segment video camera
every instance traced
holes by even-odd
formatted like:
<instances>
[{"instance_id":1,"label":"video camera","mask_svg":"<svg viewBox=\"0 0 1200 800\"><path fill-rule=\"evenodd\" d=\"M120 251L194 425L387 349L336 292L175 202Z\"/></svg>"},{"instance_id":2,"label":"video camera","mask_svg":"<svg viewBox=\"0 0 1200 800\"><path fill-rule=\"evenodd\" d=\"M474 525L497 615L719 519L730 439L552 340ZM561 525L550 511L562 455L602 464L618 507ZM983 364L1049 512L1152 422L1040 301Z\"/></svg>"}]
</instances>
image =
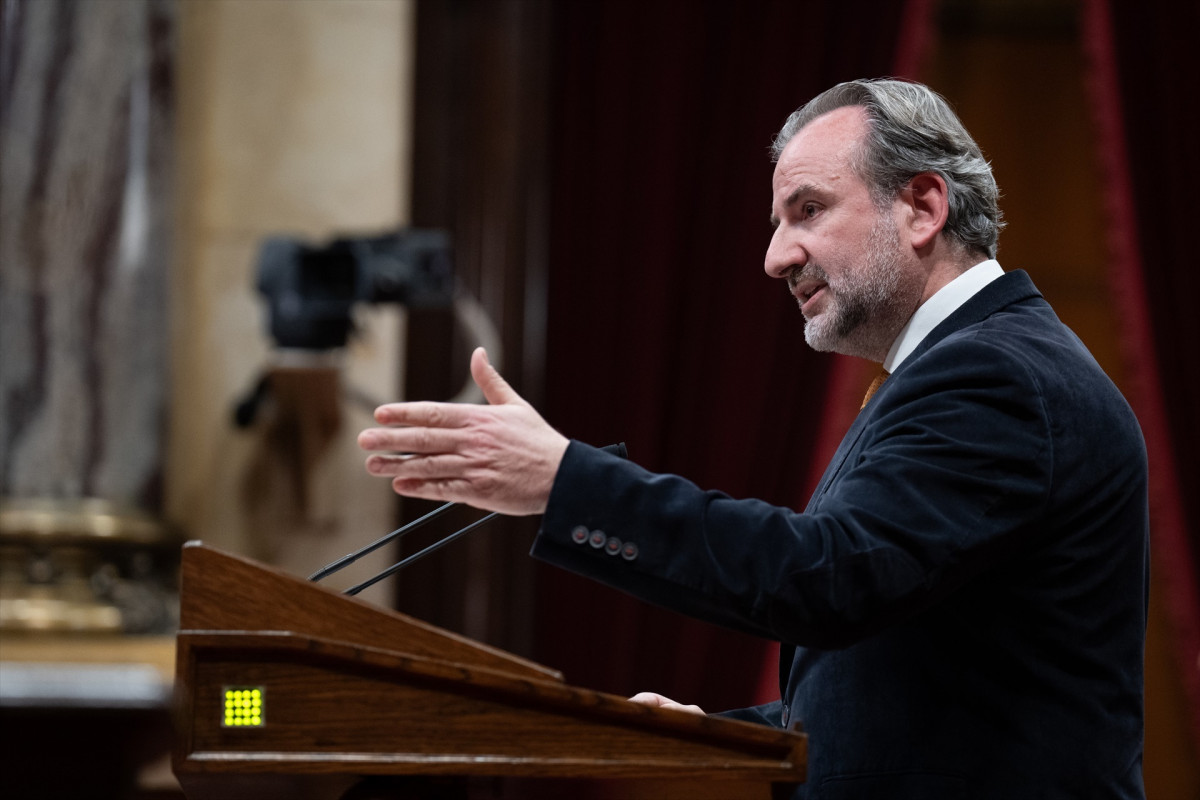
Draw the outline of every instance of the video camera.
<instances>
[{"instance_id":1,"label":"video camera","mask_svg":"<svg viewBox=\"0 0 1200 800\"><path fill-rule=\"evenodd\" d=\"M267 300L270 334L279 347L312 350L326 350L344 347L353 328L352 309L356 303L398 303L410 308L438 308L451 306L453 298L452 254L447 233L435 230L405 230L370 237L338 238L319 248L290 237L271 237L261 246L257 270L257 287Z\"/></svg>"}]
</instances>

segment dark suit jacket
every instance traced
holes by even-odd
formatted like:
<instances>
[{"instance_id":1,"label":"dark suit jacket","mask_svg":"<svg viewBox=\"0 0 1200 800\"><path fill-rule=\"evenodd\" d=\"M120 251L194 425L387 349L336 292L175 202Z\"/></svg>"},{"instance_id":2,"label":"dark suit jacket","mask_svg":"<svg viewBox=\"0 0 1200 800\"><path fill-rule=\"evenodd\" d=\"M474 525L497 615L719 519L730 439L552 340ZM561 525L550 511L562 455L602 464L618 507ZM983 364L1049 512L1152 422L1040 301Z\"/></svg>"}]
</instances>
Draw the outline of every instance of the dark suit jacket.
<instances>
[{"instance_id":1,"label":"dark suit jacket","mask_svg":"<svg viewBox=\"0 0 1200 800\"><path fill-rule=\"evenodd\" d=\"M1076 337L1060 322L1024 272L1012 272L990 284L938 326L898 368L850 428L804 513L702 490L680 477L650 474L633 464L573 441L560 468L533 555L677 611L781 641L781 701L728 715L776 726L799 721L810 737L809 780L796 796L810 798L1012 798L1141 798L1142 666L1147 584L1147 465L1139 426L1123 398Z\"/></svg>"}]
</instances>

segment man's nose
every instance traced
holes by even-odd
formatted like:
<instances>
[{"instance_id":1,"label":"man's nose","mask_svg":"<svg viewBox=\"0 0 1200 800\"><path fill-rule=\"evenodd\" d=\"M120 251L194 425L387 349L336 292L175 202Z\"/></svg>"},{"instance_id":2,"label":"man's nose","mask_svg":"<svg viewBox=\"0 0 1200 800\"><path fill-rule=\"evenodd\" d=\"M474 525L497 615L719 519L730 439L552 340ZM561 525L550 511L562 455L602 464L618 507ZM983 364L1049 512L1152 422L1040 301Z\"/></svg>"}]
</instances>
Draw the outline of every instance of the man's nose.
<instances>
[{"instance_id":1,"label":"man's nose","mask_svg":"<svg viewBox=\"0 0 1200 800\"><path fill-rule=\"evenodd\" d=\"M785 278L793 269L802 267L807 259L806 253L800 245L789 237L782 225L775 230L764 259L764 270L768 276L775 278Z\"/></svg>"}]
</instances>

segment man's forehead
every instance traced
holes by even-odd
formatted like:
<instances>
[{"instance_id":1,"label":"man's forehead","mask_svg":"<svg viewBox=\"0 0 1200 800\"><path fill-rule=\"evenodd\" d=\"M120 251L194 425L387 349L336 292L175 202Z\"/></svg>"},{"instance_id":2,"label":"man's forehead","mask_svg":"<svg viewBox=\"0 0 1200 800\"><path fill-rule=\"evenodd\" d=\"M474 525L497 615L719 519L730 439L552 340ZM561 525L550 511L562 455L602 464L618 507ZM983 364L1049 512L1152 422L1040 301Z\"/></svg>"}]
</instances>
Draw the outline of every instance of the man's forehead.
<instances>
[{"instance_id":1,"label":"man's forehead","mask_svg":"<svg viewBox=\"0 0 1200 800\"><path fill-rule=\"evenodd\" d=\"M849 170L852 155L865 132L867 119L865 110L856 106L835 109L809 122L786 145L776 165L773 177L773 191L778 193L799 180L809 181L824 178L831 180Z\"/></svg>"},{"instance_id":2,"label":"man's forehead","mask_svg":"<svg viewBox=\"0 0 1200 800\"><path fill-rule=\"evenodd\" d=\"M867 119L866 111L860 106L847 106L835 109L816 118L803 127L786 145L779 159L780 164L790 160L824 158L839 160L847 158L857 145L866 129Z\"/></svg>"}]
</instances>

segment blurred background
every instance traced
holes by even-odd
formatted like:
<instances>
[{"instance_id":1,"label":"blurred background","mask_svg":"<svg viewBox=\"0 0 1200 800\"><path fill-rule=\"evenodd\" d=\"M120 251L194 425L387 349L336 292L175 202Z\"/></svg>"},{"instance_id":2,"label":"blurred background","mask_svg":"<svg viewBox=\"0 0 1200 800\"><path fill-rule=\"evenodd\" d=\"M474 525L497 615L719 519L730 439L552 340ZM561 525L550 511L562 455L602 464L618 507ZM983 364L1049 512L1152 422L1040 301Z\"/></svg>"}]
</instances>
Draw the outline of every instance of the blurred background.
<instances>
[{"instance_id":1,"label":"blurred background","mask_svg":"<svg viewBox=\"0 0 1200 800\"><path fill-rule=\"evenodd\" d=\"M951 101L994 165L1008 222L998 257L1007 269L1025 269L1126 393L1141 419L1151 456L1153 563L1147 667L1146 789L1151 800L1200 797L1200 607L1196 587L1200 501L1198 331L1192 230L1197 213L1197 6L1160 0L745 0L1 0L0 126L0 789L8 797L180 797L167 763L180 543L193 538L303 576L433 507L397 498L365 472L354 439L376 403L400 399L474 400L465 374L469 350L485 343L507 377L564 434L601 446L624 440L634 461L733 494L801 508L853 413L872 366L807 350L793 299L760 271L769 235L770 139L791 110L836 81L889 74L926 81ZM769 700L778 691L773 646L658 610L527 558L537 520L501 519L367 591L365 598L563 671L568 683L623 695L649 689L715 710ZM405 554L480 516L466 509L403 542ZM394 545L329 582L347 586L403 555Z\"/></svg>"}]
</instances>

